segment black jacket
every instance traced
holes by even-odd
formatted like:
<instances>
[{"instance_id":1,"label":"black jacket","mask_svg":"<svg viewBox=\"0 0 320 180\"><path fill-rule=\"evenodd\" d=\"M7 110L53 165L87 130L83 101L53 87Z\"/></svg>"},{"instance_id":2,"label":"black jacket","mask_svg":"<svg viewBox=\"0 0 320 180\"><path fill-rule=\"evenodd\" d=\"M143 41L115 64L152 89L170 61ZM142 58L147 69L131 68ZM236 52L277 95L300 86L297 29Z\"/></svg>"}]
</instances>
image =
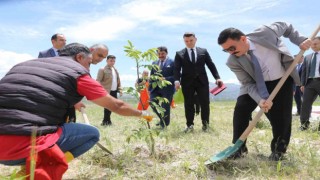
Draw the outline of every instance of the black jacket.
<instances>
[{"instance_id":1,"label":"black jacket","mask_svg":"<svg viewBox=\"0 0 320 180\"><path fill-rule=\"evenodd\" d=\"M77 93L77 78L82 75L89 73L84 67L70 58L66 57L52 57L54 58L37 59L24 62L16 65L7 73L5 77L0 80L0 134L29 135L31 134L33 127L37 127L37 134L41 135L55 132L59 126L65 122L67 108L72 107L84 97Z\"/></svg>"},{"instance_id":2,"label":"black jacket","mask_svg":"<svg viewBox=\"0 0 320 180\"><path fill-rule=\"evenodd\" d=\"M209 83L205 67L206 64L208 67L215 79L220 79L220 77L215 65L206 49L202 48L196 47L197 57L196 62L194 65L191 61L188 54L187 48L185 48L180 51L176 52L176 54L174 62L175 71L174 72L174 79L180 81L180 82L182 86L186 87L190 86L193 82L194 79L199 78L199 79L203 85L208 85Z\"/></svg>"}]
</instances>

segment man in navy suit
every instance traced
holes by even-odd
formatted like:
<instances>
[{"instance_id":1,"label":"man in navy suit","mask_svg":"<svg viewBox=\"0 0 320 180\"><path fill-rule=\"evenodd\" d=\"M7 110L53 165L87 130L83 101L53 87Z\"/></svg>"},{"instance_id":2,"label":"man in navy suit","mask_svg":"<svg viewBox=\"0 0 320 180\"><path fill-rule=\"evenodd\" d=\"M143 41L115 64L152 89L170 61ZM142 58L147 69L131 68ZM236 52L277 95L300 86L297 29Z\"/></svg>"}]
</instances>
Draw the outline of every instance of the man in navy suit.
<instances>
[{"instance_id":1,"label":"man in navy suit","mask_svg":"<svg viewBox=\"0 0 320 180\"><path fill-rule=\"evenodd\" d=\"M302 66L301 79L301 90L303 93L303 100L301 110L300 119L301 125L300 130L307 130L309 127L310 121L309 121L311 110L312 112L312 105L313 103L320 94L320 67L319 69L320 61L320 36L316 36L312 41L311 47L314 52L308 55L304 58L304 61Z\"/></svg>"},{"instance_id":2,"label":"man in navy suit","mask_svg":"<svg viewBox=\"0 0 320 180\"><path fill-rule=\"evenodd\" d=\"M55 34L51 37L51 40L53 47L47 50L46 50L39 52L38 58L40 58L53 57L58 56L58 52L57 51L62 48L66 45L66 39L64 35L59 33Z\"/></svg>"},{"instance_id":3,"label":"man in navy suit","mask_svg":"<svg viewBox=\"0 0 320 180\"><path fill-rule=\"evenodd\" d=\"M222 86L223 83L220 77L215 65L206 49L195 46L197 39L194 33L188 32L183 35L183 37L186 47L180 51L176 52L175 61L175 72L174 70L175 85L176 89L180 89L180 83L181 83L184 100L185 114L187 122L187 127L185 130L185 132L193 131L194 119L195 114L194 101L194 95L196 91L199 99L201 110L202 127L203 131L206 131L208 127L209 121L210 110L209 105L210 102L209 97L209 83L208 78L205 67L206 64L213 76L216 80L216 85Z\"/></svg>"},{"instance_id":4,"label":"man in navy suit","mask_svg":"<svg viewBox=\"0 0 320 180\"><path fill-rule=\"evenodd\" d=\"M151 102L159 103L157 102L160 102L155 98L160 97L165 98L169 101L167 102L168 103L164 102L160 106L165 109L164 114L162 117L161 115L152 104L152 103L150 105L153 110L158 116L160 118L160 122L159 124L161 125L162 129L169 125L170 123L170 104L172 100L174 92L174 85L173 87L174 81L174 63L172 59L171 59L167 56L168 52L167 48L163 46L159 46L157 51L159 59L151 64L155 65L159 65L159 69L155 68L152 68L151 73L151 77L155 75L156 73L160 73L162 75L162 79L165 80L169 81L171 84L161 88L157 86L153 88L152 82L153 84L152 78L150 78L150 80L149 89Z\"/></svg>"},{"instance_id":5,"label":"man in navy suit","mask_svg":"<svg viewBox=\"0 0 320 180\"><path fill-rule=\"evenodd\" d=\"M302 86L298 85L295 85L294 88L294 97L296 104L297 109L297 113L294 115L300 115L301 110L301 106L303 93L302 94L300 87ZM301 78L302 67L303 59L304 59L303 56L302 56L298 63L296 67L296 69L298 73L300 78ZM298 55L294 55L295 58Z\"/></svg>"}]
</instances>

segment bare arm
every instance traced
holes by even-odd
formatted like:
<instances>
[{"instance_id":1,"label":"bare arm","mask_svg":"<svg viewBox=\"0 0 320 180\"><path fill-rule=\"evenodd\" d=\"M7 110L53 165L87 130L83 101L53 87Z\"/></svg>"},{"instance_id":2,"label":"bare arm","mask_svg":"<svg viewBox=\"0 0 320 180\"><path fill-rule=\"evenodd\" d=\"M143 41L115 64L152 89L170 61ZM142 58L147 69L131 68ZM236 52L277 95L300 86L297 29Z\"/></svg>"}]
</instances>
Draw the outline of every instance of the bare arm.
<instances>
[{"instance_id":1,"label":"bare arm","mask_svg":"<svg viewBox=\"0 0 320 180\"><path fill-rule=\"evenodd\" d=\"M143 113L139 110L133 108L128 104L124 102L121 100L114 98L108 94L105 96L91 101L98 105L110 110L111 111L116 113L120 115L127 116L141 116L142 114Z\"/></svg>"}]
</instances>

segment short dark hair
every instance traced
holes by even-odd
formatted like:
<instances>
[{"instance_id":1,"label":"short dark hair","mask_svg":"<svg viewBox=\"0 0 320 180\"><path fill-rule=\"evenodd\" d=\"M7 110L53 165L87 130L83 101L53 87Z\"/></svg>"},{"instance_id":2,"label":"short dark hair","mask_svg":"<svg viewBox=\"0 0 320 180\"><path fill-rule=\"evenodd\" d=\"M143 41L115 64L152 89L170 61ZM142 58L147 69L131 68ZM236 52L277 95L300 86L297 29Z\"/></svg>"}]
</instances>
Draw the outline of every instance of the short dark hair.
<instances>
[{"instance_id":1,"label":"short dark hair","mask_svg":"<svg viewBox=\"0 0 320 180\"><path fill-rule=\"evenodd\" d=\"M232 28L228 28L222 31L219 35L218 40L218 44L220 45L226 42L229 38L233 40L240 40L241 36L245 36L245 34L241 31L235 28L230 27Z\"/></svg>"},{"instance_id":2,"label":"short dark hair","mask_svg":"<svg viewBox=\"0 0 320 180\"><path fill-rule=\"evenodd\" d=\"M167 53L168 55L168 52L167 47L163 46L161 46L157 48L157 52L163 51Z\"/></svg>"},{"instance_id":3,"label":"short dark hair","mask_svg":"<svg viewBox=\"0 0 320 180\"><path fill-rule=\"evenodd\" d=\"M51 40L57 40L59 34L60 35L64 35L60 33L55 33L57 34L52 35Z\"/></svg>"},{"instance_id":4,"label":"short dark hair","mask_svg":"<svg viewBox=\"0 0 320 180\"><path fill-rule=\"evenodd\" d=\"M67 45L62 48L63 49L58 50L59 56L69 56L73 58L74 60L75 58L75 56L80 53L83 53L88 56L89 55L91 54L90 49L86 46L82 44L78 43L71 43Z\"/></svg>"},{"instance_id":5,"label":"short dark hair","mask_svg":"<svg viewBox=\"0 0 320 180\"><path fill-rule=\"evenodd\" d=\"M112 58L115 59L117 58L113 55L108 55L107 58L108 59Z\"/></svg>"},{"instance_id":6,"label":"short dark hair","mask_svg":"<svg viewBox=\"0 0 320 180\"><path fill-rule=\"evenodd\" d=\"M186 37L191 37L191 36L195 37L195 33L191 32L185 32L183 36L183 38Z\"/></svg>"}]
</instances>

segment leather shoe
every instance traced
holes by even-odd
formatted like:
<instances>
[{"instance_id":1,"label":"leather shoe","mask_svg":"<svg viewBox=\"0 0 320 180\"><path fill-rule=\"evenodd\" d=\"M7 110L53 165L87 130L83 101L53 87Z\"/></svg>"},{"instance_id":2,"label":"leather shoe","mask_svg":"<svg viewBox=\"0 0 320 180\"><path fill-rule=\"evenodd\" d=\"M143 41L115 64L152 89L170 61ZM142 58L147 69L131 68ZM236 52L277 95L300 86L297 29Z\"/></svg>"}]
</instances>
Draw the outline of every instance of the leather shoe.
<instances>
[{"instance_id":1,"label":"leather shoe","mask_svg":"<svg viewBox=\"0 0 320 180\"><path fill-rule=\"evenodd\" d=\"M308 129L309 127L310 122L309 121L305 121L307 122L301 123L301 125L299 129L302 131L304 131Z\"/></svg>"},{"instance_id":2,"label":"leather shoe","mask_svg":"<svg viewBox=\"0 0 320 180\"><path fill-rule=\"evenodd\" d=\"M268 158L270 161L276 161L283 160L283 153L279 152L272 152Z\"/></svg>"},{"instance_id":3,"label":"leather shoe","mask_svg":"<svg viewBox=\"0 0 320 180\"><path fill-rule=\"evenodd\" d=\"M202 128L203 131L207 131L208 127L208 125L203 125Z\"/></svg>"},{"instance_id":4,"label":"leather shoe","mask_svg":"<svg viewBox=\"0 0 320 180\"><path fill-rule=\"evenodd\" d=\"M241 148L237 151L237 152L228 157L227 159L234 160L239 159L244 157L248 154L248 150L246 146L245 146Z\"/></svg>"},{"instance_id":5,"label":"leather shoe","mask_svg":"<svg viewBox=\"0 0 320 180\"><path fill-rule=\"evenodd\" d=\"M112 124L112 122L103 122L102 121L101 126L111 126Z\"/></svg>"},{"instance_id":6,"label":"leather shoe","mask_svg":"<svg viewBox=\"0 0 320 180\"><path fill-rule=\"evenodd\" d=\"M184 131L185 133L192 132L193 132L194 128L192 124L191 126L188 126Z\"/></svg>"}]
</instances>

